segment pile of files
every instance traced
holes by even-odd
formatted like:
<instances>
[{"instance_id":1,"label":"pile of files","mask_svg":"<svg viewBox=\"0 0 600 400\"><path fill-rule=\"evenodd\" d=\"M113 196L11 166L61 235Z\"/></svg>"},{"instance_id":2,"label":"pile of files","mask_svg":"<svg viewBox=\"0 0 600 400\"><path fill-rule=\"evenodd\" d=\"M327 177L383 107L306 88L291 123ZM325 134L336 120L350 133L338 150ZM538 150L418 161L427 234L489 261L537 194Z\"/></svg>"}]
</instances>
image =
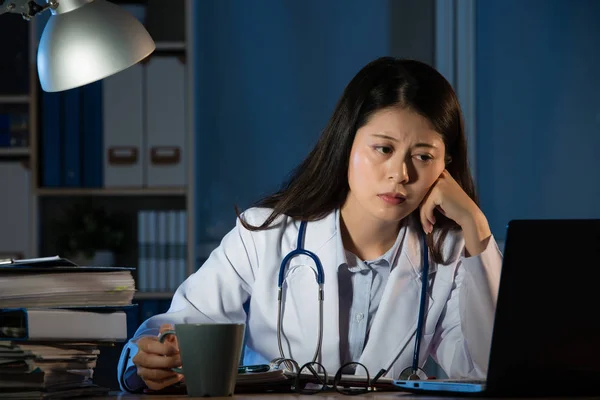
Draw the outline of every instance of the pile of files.
<instances>
[{"instance_id":1,"label":"pile of files","mask_svg":"<svg viewBox=\"0 0 600 400\"><path fill-rule=\"evenodd\" d=\"M27 399L65 398L106 394L109 389L93 384L93 372L102 347L111 346L127 339L127 319L126 310L131 307L135 287L131 272L134 268L77 266L68 260L56 256L36 259L0 261L0 398Z\"/></svg>"}]
</instances>

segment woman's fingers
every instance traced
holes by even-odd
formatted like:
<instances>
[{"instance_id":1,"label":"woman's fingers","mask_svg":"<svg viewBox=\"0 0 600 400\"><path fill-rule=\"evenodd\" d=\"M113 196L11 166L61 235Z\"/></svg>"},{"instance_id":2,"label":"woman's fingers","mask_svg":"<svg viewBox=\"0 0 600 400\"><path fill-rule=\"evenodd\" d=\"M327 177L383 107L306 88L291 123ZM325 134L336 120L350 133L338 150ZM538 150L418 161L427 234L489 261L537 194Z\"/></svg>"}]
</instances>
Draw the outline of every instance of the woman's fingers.
<instances>
[{"instance_id":1,"label":"woman's fingers","mask_svg":"<svg viewBox=\"0 0 600 400\"><path fill-rule=\"evenodd\" d=\"M142 367L138 367L138 374L145 382L149 389L156 390L160 390L164 388L172 385L182 380L184 376L169 370L151 369L147 369Z\"/></svg>"},{"instance_id":2,"label":"woman's fingers","mask_svg":"<svg viewBox=\"0 0 600 400\"><path fill-rule=\"evenodd\" d=\"M137 374L145 381L151 381L159 383L167 379L173 378L179 374L169 369L163 369L147 368L141 366L137 368Z\"/></svg>"},{"instance_id":3,"label":"woman's fingers","mask_svg":"<svg viewBox=\"0 0 600 400\"><path fill-rule=\"evenodd\" d=\"M134 364L139 368L140 367L158 369L166 369L173 368L181 366L181 359L179 355L168 356L160 355L139 351L133 359Z\"/></svg>"},{"instance_id":4,"label":"woman's fingers","mask_svg":"<svg viewBox=\"0 0 600 400\"><path fill-rule=\"evenodd\" d=\"M178 342L175 334L169 334L164 338L163 342L165 343L169 343L173 344L178 350ZM159 330L159 334L161 334L169 330L174 330L174 326L171 324L162 324Z\"/></svg>"},{"instance_id":5,"label":"woman's fingers","mask_svg":"<svg viewBox=\"0 0 600 400\"><path fill-rule=\"evenodd\" d=\"M172 356L178 354L179 350L175 342L168 341L166 342L160 343L156 337L145 337L137 340L138 349L146 353L156 354L159 355Z\"/></svg>"},{"instance_id":6,"label":"woman's fingers","mask_svg":"<svg viewBox=\"0 0 600 400\"><path fill-rule=\"evenodd\" d=\"M431 233L434 225L436 221L434 214L434 210L437 206L434 200L435 198L434 188L432 188L421 204L420 209L420 218L423 228L426 233Z\"/></svg>"}]
</instances>

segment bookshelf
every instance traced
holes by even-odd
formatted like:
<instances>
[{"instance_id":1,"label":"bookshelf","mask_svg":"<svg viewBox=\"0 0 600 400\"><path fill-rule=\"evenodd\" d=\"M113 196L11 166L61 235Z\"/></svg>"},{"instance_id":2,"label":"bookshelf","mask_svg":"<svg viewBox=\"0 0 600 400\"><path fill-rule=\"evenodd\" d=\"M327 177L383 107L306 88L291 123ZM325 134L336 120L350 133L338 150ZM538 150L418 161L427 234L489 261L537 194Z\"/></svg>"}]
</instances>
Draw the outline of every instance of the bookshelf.
<instances>
[{"instance_id":1,"label":"bookshelf","mask_svg":"<svg viewBox=\"0 0 600 400\"><path fill-rule=\"evenodd\" d=\"M118 0L113 2L125 8L129 6L146 7L147 22L152 24L156 34L147 26L156 43L156 50L149 58L155 56L166 57L170 56L182 58L186 64L185 75L185 133L186 137L184 166L187 179L184 186L127 187L49 187L43 185L42 174L44 167L42 152L42 92L38 81L36 60L40 23L34 18L29 23L17 15L2 15L2 26L10 18L13 29L16 25L27 37L22 40L20 45L12 48L21 51L23 42L27 55L25 64L28 83L25 91L4 90L7 85L0 85L0 114L5 110L22 110L28 112L28 146L12 147L0 147L0 166L4 163L18 163L27 169L27 193L17 201L27 204L26 242L18 249L0 249L0 253L21 254L25 257L37 257L56 254L52 244L53 234L50 223L53 214L82 199L92 200L94 204L112 210L119 210L128 214L130 240L128 244L131 249L115 256L116 264L137 266L138 260L137 247L137 211L146 209L165 210L187 210L186 239L186 277L195 271L195 257L194 206L195 202L194 179L194 120L193 69L191 13L192 0L175 0L173 10L166 13L158 2L150 0ZM172 298L172 291L156 291L152 292L137 292L135 300L164 300ZM179 33L171 35L168 30L177 25L177 32L184 31L184 37L178 37ZM11 210L0 210L0 216L4 221ZM162 16L171 26L160 26ZM0 32L6 37L10 36L0 26ZM5 176L0 176L0 185L5 181ZM0 243L3 238L0 234Z\"/></svg>"},{"instance_id":2,"label":"bookshelf","mask_svg":"<svg viewBox=\"0 0 600 400\"><path fill-rule=\"evenodd\" d=\"M27 157L30 155L30 151L29 147L9 147L7 148L0 148L0 157Z\"/></svg>"},{"instance_id":3,"label":"bookshelf","mask_svg":"<svg viewBox=\"0 0 600 400\"><path fill-rule=\"evenodd\" d=\"M176 188L97 188L67 188L63 189L45 188L38 188L36 192L38 196L54 196L58 197L85 196L185 196L187 192L186 188Z\"/></svg>"},{"instance_id":4,"label":"bookshelf","mask_svg":"<svg viewBox=\"0 0 600 400\"><path fill-rule=\"evenodd\" d=\"M0 62L0 114L1 121L0 146L0 186L5 194L0 200L0 217L5 227L11 227L0 232L0 253L9 256L31 256L35 254L35 244L36 198L32 195L33 183L31 179L32 162L30 141L36 126L36 103L34 79L37 73L34 62L36 54L32 47L34 34L33 24L27 22L18 14L2 14L0 25L0 36L10 39L3 48L3 56Z\"/></svg>"},{"instance_id":5,"label":"bookshelf","mask_svg":"<svg viewBox=\"0 0 600 400\"><path fill-rule=\"evenodd\" d=\"M0 95L0 104L25 104L29 105L30 101L30 97L27 93L22 95Z\"/></svg>"},{"instance_id":6,"label":"bookshelf","mask_svg":"<svg viewBox=\"0 0 600 400\"><path fill-rule=\"evenodd\" d=\"M136 292L134 296L134 300L167 300L172 298L174 293L175 292Z\"/></svg>"}]
</instances>

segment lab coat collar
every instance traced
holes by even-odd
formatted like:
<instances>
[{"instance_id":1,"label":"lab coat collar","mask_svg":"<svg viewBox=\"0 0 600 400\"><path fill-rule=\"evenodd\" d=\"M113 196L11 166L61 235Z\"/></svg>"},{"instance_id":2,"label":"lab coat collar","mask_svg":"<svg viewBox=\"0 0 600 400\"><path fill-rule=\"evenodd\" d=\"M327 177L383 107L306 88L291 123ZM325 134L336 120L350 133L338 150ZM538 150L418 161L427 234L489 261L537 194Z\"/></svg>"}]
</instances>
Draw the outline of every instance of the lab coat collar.
<instances>
[{"instance_id":1,"label":"lab coat collar","mask_svg":"<svg viewBox=\"0 0 600 400\"><path fill-rule=\"evenodd\" d=\"M346 257L341 235L340 222L340 209L335 209L325 217L319 220L310 222L307 227L305 238L305 248L312 251L317 252L326 245L335 239L336 255L335 263L337 268L347 263ZM392 258L391 269L397 264L400 257L404 254L410 262L418 278L420 278L423 266L422 247L422 229L415 216L409 215L406 222L407 226L406 232L400 231L399 235L405 235L402 241L404 245L397 245L397 253ZM428 260L430 260L429 274L435 273L437 269L437 265L431 261L431 255ZM299 228L299 220L297 223Z\"/></svg>"}]
</instances>

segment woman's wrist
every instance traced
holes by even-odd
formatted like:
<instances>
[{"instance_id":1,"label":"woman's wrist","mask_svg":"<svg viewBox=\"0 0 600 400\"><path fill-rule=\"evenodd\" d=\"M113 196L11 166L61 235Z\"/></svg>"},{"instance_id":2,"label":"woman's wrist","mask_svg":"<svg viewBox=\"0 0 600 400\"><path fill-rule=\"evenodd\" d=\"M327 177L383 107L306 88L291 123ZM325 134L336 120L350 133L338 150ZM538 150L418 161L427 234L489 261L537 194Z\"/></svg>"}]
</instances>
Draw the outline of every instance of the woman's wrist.
<instances>
[{"instance_id":1,"label":"woman's wrist","mask_svg":"<svg viewBox=\"0 0 600 400\"><path fill-rule=\"evenodd\" d=\"M466 251L468 256L475 256L483 252L486 248L491 236L491 231L487 219L481 210L478 208L470 213L462 220L459 223L462 229L465 242Z\"/></svg>"}]
</instances>

